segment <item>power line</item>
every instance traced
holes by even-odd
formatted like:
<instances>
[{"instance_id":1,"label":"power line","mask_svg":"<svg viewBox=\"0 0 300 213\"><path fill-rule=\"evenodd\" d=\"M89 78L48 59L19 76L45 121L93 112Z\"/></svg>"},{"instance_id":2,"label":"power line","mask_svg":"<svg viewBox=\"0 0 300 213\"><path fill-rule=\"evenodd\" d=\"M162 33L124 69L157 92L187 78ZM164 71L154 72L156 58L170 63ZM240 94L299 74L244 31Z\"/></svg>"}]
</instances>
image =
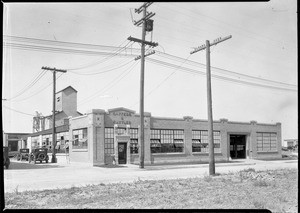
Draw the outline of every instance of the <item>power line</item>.
<instances>
[{"instance_id":1,"label":"power line","mask_svg":"<svg viewBox=\"0 0 300 213\"><path fill-rule=\"evenodd\" d=\"M219 71L220 73L225 72L227 73L236 75L238 77L244 77L256 80L265 81L263 82L272 83L281 84L287 86L297 87L296 85L290 84L285 83L271 80L258 77L248 75L241 73L239 73L226 69L213 66L211 66L215 71ZM180 62L178 61L182 61L185 59L175 56L166 53L160 54L162 53L158 51L158 54L156 55L166 58L170 58L174 60ZM195 66L198 66L198 69L200 65L204 67L202 68L205 68L205 64L202 63L189 60L185 63Z\"/></svg>"},{"instance_id":2,"label":"power line","mask_svg":"<svg viewBox=\"0 0 300 213\"><path fill-rule=\"evenodd\" d=\"M110 72L125 66L128 64L134 62L131 60L126 63L120 65L120 66L110 69L103 71L101 71L93 73L83 73L73 72L71 71L69 72L77 75L95 75L102 74L108 72Z\"/></svg>"},{"instance_id":3,"label":"power line","mask_svg":"<svg viewBox=\"0 0 300 213\"><path fill-rule=\"evenodd\" d=\"M154 88L148 93L146 94L145 98L147 98L149 96L157 89L165 82L174 74L175 74L178 69L182 67L183 64L187 61L190 56L189 54L188 57L178 66L179 67L174 70L176 71L174 71L170 74L162 81ZM130 108L134 106L138 103L140 102L136 102L134 105L130 106Z\"/></svg>"},{"instance_id":4,"label":"power line","mask_svg":"<svg viewBox=\"0 0 300 213\"><path fill-rule=\"evenodd\" d=\"M250 82L241 80L238 80L226 77L213 74L212 73L212 77L215 78L224 80L232 82L240 83L249 85L262 87L272 89L276 89L289 91L293 91L295 92L299 90L295 89L285 88L279 87L266 85L260 84L254 82ZM200 72L194 69L184 67L180 67L176 65L166 62L162 62L162 61L151 58L147 58L148 61L157 64L162 65L167 67L176 68L180 68L181 71L184 72L196 74L206 75L205 72Z\"/></svg>"},{"instance_id":5,"label":"power line","mask_svg":"<svg viewBox=\"0 0 300 213\"><path fill-rule=\"evenodd\" d=\"M103 63L103 62L107 61L115 56L119 55L119 52L123 51L121 50L126 50L126 47L130 45L128 44L132 43L129 41L125 46L119 49L110 55L109 55L101 60L99 62L98 60L94 62L90 63L86 65L82 65L81 67L75 68L65 68L70 71L71 70L76 70L85 68L96 65L97 64ZM126 40L120 45L119 44L119 48L125 41L126 43Z\"/></svg>"},{"instance_id":6,"label":"power line","mask_svg":"<svg viewBox=\"0 0 300 213\"><path fill-rule=\"evenodd\" d=\"M135 63L125 70L121 75L117 76L118 77L114 79L105 86L96 92L92 95L80 101L78 105L81 105L90 101L94 99L93 98L97 96L99 93L104 92L111 88L112 87L118 82L121 80L130 73L133 69L138 63L139 62L135 62Z\"/></svg>"},{"instance_id":7,"label":"power line","mask_svg":"<svg viewBox=\"0 0 300 213\"><path fill-rule=\"evenodd\" d=\"M24 93L32 87L44 76L46 72L44 71L42 72L41 72L32 80L30 84L25 87L16 95L11 98L7 99L9 100L16 99L14 98L18 97Z\"/></svg>"},{"instance_id":8,"label":"power line","mask_svg":"<svg viewBox=\"0 0 300 213\"><path fill-rule=\"evenodd\" d=\"M42 87L42 88L37 90L37 92L27 97L20 100L11 101L14 102L20 102L28 99L40 93L50 86L51 85L54 83L52 82L50 83L44 87ZM60 78L63 74L64 73L60 73L60 74L57 78L56 76L56 80Z\"/></svg>"},{"instance_id":9,"label":"power line","mask_svg":"<svg viewBox=\"0 0 300 213\"><path fill-rule=\"evenodd\" d=\"M1 106L12 111L18 112L18 113L30 116L34 117L35 115L27 113L22 112L8 107L4 105Z\"/></svg>"},{"instance_id":10,"label":"power line","mask_svg":"<svg viewBox=\"0 0 300 213\"><path fill-rule=\"evenodd\" d=\"M251 76L245 74L239 73L234 72L226 69L215 67L212 66L212 69L215 71L227 72L229 75L232 74L242 77L250 78L254 80L264 81L265 82L270 83L274 83L284 85L286 86L297 87L296 85L289 84L281 82L269 80L257 77ZM55 48L51 48L43 49L45 47L37 46L26 46L26 48L41 48L41 50L52 51L58 52L62 51L70 53L78 53L78 51L74 50L59 48L60 49ZM176 61L181 61L185 59L176 56L165 53L160 52L158 51L159 54L157 55L164 57L168 57ZM96 55L102 54L106 54L108 53L89 51L79 51L79 53L84 54L98 54ZM204 66L206 65L196 62L188 60L186 63L189 64L197 66L201 65ZM131 57L134 56L132 53L128 55L123 54L119 54L119 56ZM138 49L131 49L133 48L130 49L135 51Z\"/></svg>"}]
</instances>

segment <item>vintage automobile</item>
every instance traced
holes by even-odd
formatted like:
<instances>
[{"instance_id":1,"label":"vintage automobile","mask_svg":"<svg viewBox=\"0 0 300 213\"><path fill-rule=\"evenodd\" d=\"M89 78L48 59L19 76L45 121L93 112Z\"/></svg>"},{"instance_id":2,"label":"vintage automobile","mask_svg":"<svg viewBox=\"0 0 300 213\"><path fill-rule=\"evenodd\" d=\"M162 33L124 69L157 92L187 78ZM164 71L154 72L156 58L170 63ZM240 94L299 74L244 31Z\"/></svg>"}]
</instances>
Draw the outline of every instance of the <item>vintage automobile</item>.
<instances>
[{"instance_id":1,"label":"vintage automobile","mask_svg":"<svg viewBox=\"0 0 300 213\"><path fill-rule=\"evenodd\" d=\"M29 160L29 149L20 149L18 155L17 154L17 159L18 161L22 161L23 159L28 160Z\"/></svg>"},{"instance_id":2,"label":"vintage automobile","mask_svg":"<svg viewBox=\"0 0 300 213\"><path fill-rule=\"evenodd\" d=\"M33 149L29 157L29 162L30 164L32 160L33 161L35 165L36 161L40 161L41 164L43 160L44 161L47 163L48 163L49 157L47 153L48 153L48 149L46 148L37 148Z\"/></svg>"},{"instance_id":3,"label":"vintage automobile","mask_svg":"<svg viewBox=\"0 0 300 213\"><path fill-rule=\"evenodd\" d=\"M4 165L6 169L8 169L10 164L10 160L8 155L9 151L9 148L7 147L3 147L3 165Z\"/></svg>"}]
</instances>

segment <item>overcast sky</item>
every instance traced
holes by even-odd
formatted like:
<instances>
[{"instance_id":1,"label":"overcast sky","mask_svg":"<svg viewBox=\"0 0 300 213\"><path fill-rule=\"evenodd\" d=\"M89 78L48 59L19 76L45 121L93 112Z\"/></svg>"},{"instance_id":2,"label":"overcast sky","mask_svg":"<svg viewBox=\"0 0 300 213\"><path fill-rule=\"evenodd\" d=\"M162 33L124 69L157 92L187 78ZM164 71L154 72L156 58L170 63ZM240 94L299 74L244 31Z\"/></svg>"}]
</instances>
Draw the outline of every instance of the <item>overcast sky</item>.
<instances>
[{"instance_id":1,"label":"overcast sky","mask_svg":"<svg viewBox=\"0 0 300 213\"><path fill-rule=\"evenodd\" d=\"M297 46L297 0L272 0L268 2L226 3L153 3L147 11L155 13L153 32L146 35L148 41L158 42L159 46L152 49L157 53L147 57L145 68L145 112L151 112L152 116L180 118L188 115L198 119L207 119L206 78L205 74L206 54L205 50L190 54L194 48L218 38L233 35L230 39L211 47L213 119L227 118L231 121L249 122L254 119L259 123L282 123L282 139L298 138L298 115ZM129 108L139 113L140 60L133 60L139 54L140 44L127 41L128 36L140 38L142 29L133 24L133 20L138 21L142 14L135 13L133 9L141 7L140 3L131 3L4 3L4 35L3 62L2 98L8 100L2 101L3 127L4 132L32 132L32 115L37 111L45 115L50 115L52 110L52 74L49 70L44 73L41 67L45 66L68 70L62 75L58 73L57 92L70 85L78 91L78 111L85 114L88 109L109 109L119 107Z\"/></svg>"}]
</instances>

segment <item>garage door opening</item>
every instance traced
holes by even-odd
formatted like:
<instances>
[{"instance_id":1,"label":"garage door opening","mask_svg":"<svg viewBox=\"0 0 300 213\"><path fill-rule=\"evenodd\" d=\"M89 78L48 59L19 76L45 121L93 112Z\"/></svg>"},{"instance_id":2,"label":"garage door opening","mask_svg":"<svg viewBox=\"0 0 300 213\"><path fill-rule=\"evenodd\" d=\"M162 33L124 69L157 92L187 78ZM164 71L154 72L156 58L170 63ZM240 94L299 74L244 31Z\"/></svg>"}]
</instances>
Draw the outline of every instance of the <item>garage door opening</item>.
<instances>
[{"instance_id":1,"label":"garage door opening","mask_svg":"<svg viewBox=\"0 0 300 213\"><path fill-rule=\"evenodd\" d=\"M230 135L230 157L233 159L245 159L246 157L246 135Z\"/></svg>"}]
</instances>

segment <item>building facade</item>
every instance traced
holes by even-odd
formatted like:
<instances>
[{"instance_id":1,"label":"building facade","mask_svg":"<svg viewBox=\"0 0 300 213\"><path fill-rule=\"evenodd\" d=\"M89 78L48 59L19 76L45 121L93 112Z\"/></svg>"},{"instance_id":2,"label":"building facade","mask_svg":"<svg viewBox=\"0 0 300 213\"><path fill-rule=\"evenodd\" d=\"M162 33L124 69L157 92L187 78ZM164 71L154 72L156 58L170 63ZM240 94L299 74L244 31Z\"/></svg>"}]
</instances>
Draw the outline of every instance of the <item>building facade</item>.
<instances>
[{"instance_id":1,"label":"building facade","mask_svg":"<svg viewBox=\"0 0 300 213\"><path fill-rule=\"evenodd\" d=\"M77 91L73 87L69 86L57 92L56 91L56 95L55 110L56 110L55 117L55 122L56 142L60 142L61 146L60 152L65 152L64 147L65 143L69 141L68 130L69 132L69 117L77 117L83 115L77 111ZM53 127L52 115L46 116L42 116L38 113L33 119L33 132L28 139L29 145L28 147L30 150L35 147L40 147L42 146L48 148L49 152L53 151L52 150L52 125Z\"/></svg>"},{"instance_id":2,"label":"building facade","mask_svg":"<svg viewBox=\"0 0 300 213\"><path fill-rule=\"evenodd\" d=\"M139 134L140 116L130 109L122 108L115 108L107 111L100 109L94 109L81 116L70 118L68 135L70 142L70 160L73 162L85 162L94 166L108 164L139 164ZM145 113L144 123L145 145L144 155L145 157L145 164L166 163L195 162L208 162L208 122L205 120L194 119L190 116L186 116L182 118L170 118L152 117L150 113ZM250 121L249 123L239 122L231 122L225 119L213 122L214 136L214 152L216 161L228 161L232 159L246 158L255 159L270 159L281 158L281 124L260 124L255 121Z\"/></svg>"},{"instance_id":3,"label":"building facade","mask_svg":"<svg viewBox=\"0 0 300 213\"><path fill-rule=\"evenodd\" d=\"M298 139L287 139L283 141L283 146L286 147L293 147L298 146Z\"/></svg>"},{"instance_id":4,"label":"building facade","mask_svg":"<svg viewBox=\"0 0 300 213\"><path fill-rule=\"evenodd\" d=\"M57 93L56 102L56 109L57 109L55 126L56 136L56 142L60 142L61 146L60 152L64 152L64 145L69 141L69 151L70 161L75 162L84 162L93 166L109 164L139 164L139 155L140 147L139 143L140 121L140 115L132 110L121 107L107 110L99 109L92 109L83 115L77 111L77 91L70 86ZM209 162L208 149L208 124L207 120L194 119L193 117L186 116L182 118L173 118L153 117L150 113L144 112L144 160L145 164L173 163L190 162ZM221 119L213 122L214 147L215 161L228 161L232 159L270 159L281 158L281 124L262 124L255 121L245 122L235 122L225 119ZM31 149L38 146L48 147L50 152L52 147L52 130L51 125L48 128L32 133L28 139L28 148Z\"/></svg>"},{"instance_id":5,"label":"building facade","mask_svg":"<svg viewBox=\"0 0 300 213\"><path fill-rule=\"evenodd\" d=\"M3 146L8 146L9 150L9 156L13 156L17 154L19 151L19 149L26 148L27 148L27 140L30 135L30 133L7 133L3 132Z\"/></svg>"}]
</instances>

